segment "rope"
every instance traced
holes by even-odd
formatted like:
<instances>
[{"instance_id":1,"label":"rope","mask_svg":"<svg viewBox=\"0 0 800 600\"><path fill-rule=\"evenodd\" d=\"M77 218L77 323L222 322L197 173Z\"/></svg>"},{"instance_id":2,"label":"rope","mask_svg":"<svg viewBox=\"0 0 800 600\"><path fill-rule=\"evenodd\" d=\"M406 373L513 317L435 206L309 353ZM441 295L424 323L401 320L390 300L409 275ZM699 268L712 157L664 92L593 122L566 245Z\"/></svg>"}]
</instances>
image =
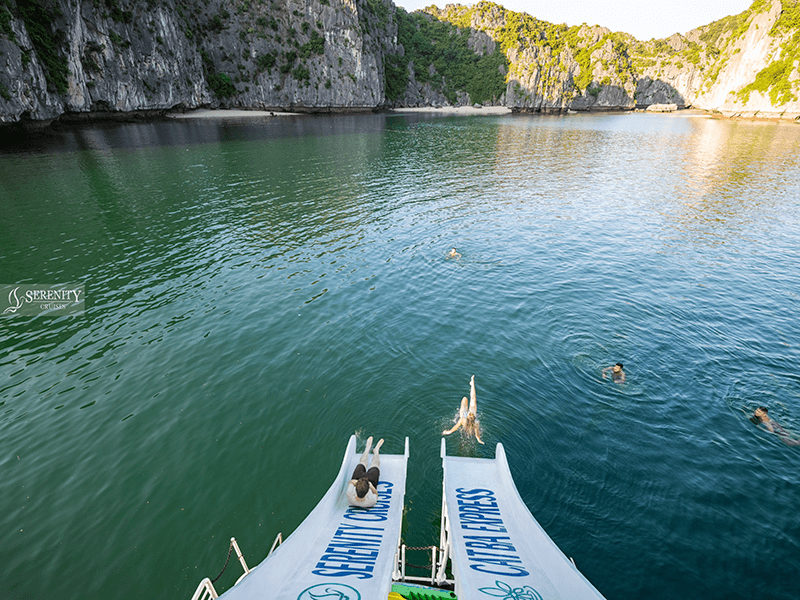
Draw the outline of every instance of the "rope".
<instances>
[{"instance_id":1,"label":"rope","mask_svg":"<svg viewBox=\"0 0 800 600\"><path fill-rule=\"evenodd\" d=\"M233 542L231 542L229 546L229 548L227 558L223 567L221 571L217 576L217 577L211 580L212 584L217 582L217 581L222 575L226 569L228 565L231 554L233 547Z\"/></svg>"}]
</instances>

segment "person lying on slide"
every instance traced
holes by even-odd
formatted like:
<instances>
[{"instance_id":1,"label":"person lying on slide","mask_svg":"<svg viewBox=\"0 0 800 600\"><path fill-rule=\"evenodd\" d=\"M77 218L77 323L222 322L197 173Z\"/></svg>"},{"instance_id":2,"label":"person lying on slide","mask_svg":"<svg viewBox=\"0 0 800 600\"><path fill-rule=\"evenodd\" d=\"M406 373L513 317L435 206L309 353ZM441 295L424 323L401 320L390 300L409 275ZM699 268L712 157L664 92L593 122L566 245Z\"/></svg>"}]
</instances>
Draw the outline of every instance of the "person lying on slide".
<instances>
[{"instance_id":1,"label":"person lying on slide","mask_svg":"<svg viewBox=\"0 0 800 600\"><path fill-rule=\"evenodd\" d=\"M379 450L384 441L381 438L374 448L372 463L367 471L367 462L373 439L371 435L367 440L365 449L359 461L348 484L346 494L350 505L363 508L369 508L374 506L379 498L377 488L380 472L380 463Z\"/></svg>"},{"instance_id":2,"label":"person lying on slide","mask_svg":"<svg viewBox=\"0 0 800 600\"><path fill-rule=\"evenodd\" d=\"M469 404L467 398L463 397L460 405L459 420L453 428L443 431L443 435L448 435L463 427L467 435L474 435L479 443L484 444L480 437L480 423L477 419L477 404L475 383L473 374L470 382L471 388Z\"/></svg>"}]
</instances>

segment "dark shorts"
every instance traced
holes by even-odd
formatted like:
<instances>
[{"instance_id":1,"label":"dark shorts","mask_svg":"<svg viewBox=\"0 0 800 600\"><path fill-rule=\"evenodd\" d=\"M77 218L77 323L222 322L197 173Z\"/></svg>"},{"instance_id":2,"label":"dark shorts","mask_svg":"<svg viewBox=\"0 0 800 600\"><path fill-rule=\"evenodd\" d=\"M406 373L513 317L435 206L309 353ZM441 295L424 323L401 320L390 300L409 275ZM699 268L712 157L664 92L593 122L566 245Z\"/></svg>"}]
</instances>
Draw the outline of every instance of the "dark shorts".
<instances>
[{"instance_id":1,"label":"dark shorts","mask_svg":"<svg viewBox=\"0 0 800 600\"><path fill-rule=\"evenodd\" d=\"M356 467L353 473L352 479L357 480L366 475L366 477L373 485L377 489L379 478L380 470L376 467L372 467L367 471L363 464L359 463Z\"/></svg>"}]
</instances>

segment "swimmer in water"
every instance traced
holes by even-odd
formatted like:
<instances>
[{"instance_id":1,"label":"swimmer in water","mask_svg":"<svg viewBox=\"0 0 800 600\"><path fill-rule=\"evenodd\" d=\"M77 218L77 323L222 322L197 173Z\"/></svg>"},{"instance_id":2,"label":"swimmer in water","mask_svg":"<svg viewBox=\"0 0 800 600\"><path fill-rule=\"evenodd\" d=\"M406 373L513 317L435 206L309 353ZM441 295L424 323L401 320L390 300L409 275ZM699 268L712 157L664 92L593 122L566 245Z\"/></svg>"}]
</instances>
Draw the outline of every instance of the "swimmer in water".
<instances>
[{"instance_id":1,"label":"swimmer in water","mask_svg":"<svg viewBox=\"0 0 800 600\"><path fill-rule=\"evenodd\" d=\"M758 407L755 410L751 419L752 422L758 425L763 425L765 429L779 436L784 443L790 446L795 446L800 445L800 439L796 439L791 437L788 431L783 428L780 424L773 420L768 415L768 409L765 407Z\"/></svg>"},{"instance_id":2,"label":"swimmer in water","mask_svg":"<svg viewBox=\"0 0 800 600\"><path fill-rule=\"evenodd\" d=\"M612 379L615 383L624 383L626 379L625 371L624 373L623 369L623 364L618 362L611 367L607 367L602 370L602 376L605 380L608 371L611 371L611 375Z\"/></svg>"},{"instance_id":3,"label":"swimmer in water","mask_svg":"<svg viewBox=\"0 0 800 600\"><path fill-rule=\"evenodd\" d=\"M443 431L443 435L448 435L463 427L467 435L474 435L479 443L484 444L480 437L480 424L477 418L477 404L475 383L473 374L470 383L471 389L469 402L466 397L462 397L459 414L459 420L453 428Z\"/></svg>"},{"instance_id":4,"label":"swimmer in water","mask_svg":"<svg viewBox=\"0 0 800 600\"><path fill-rule=\"evenodd\" d=\"M447 258L456 259L460 258L461 254L457 252L456 248L455 247L451 249L451 251L447 254Z\"/></svg>"}]
</instances>

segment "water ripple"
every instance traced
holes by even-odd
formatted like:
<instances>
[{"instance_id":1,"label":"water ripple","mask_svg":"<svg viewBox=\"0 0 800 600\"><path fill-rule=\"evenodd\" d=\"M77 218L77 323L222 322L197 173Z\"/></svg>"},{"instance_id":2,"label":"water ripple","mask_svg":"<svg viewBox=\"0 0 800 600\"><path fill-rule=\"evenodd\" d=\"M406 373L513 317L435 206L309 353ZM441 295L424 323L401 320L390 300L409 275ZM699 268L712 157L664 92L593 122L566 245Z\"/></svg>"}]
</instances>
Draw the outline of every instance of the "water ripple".
<instances>
[{"instance_id":1,"label":"water ripple","mask_svg":"<svg viewBox=\"0 0 800 600\"><path fill-rule=\"evenodd\" d=\"M71 281L87 286L87 310L82 317L3 319L0 392L0 493L6 500L1 589L33 597L111 596L125 598L145 580L156 581L150 595L173 598L216 570L232 534L255 565L278 530L288 535L327 489L349 434L385 436L387 452L401 452L404 436L411 436L406 540L424 546L438 535L439 442L475 374L485 445L453 435L448 450L467 456L491 456L495 442L503 442L522 497L554 540L607 597L741 596L792 598L791 574L798 570L795 518L787 499L798 482L794 450L747 419L761 403L788 430L800 433L797 321L800 143L796 129L662 115L513 116L472 119L364 115L221 123L172 123L92 127L53 135L51 152L40 152L35 140L19 155L0 154L0 196L6 227L0 231L0 281ZM108 561L87 584L73 558L99 551ZM767 587L746 567L770 555L775 583ZM602 368L624 361L626 384L601 378Z\"/></svg>"}]
</instances>

